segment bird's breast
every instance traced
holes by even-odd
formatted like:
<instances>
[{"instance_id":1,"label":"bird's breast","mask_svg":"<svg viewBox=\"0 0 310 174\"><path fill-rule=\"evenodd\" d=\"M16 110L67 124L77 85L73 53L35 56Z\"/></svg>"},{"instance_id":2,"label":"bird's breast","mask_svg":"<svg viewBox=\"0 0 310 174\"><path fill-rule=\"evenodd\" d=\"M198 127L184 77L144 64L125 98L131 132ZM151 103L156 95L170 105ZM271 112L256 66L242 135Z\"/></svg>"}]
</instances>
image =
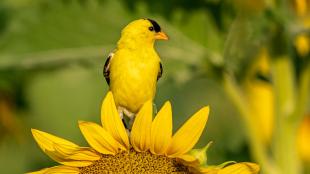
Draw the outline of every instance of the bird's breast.
<instances>
[{"instance_id":1,"label":"bird's breast","mask_svg":"<svg viewBox=\"0 0 310 174\"><path fill-rule=\"evenodd\" d=\"M149 52L136 53L132 53L129 51L120 51L115 54L111 63L111 70L110 77L111 81L110 84L110 88L114 95L116 103L121 106L125 107L132 112L136 112L147 100L151 100L155 97L156 87L157 75L159 68L159 58L156 53Z\"/></svg>"}]
</instances>

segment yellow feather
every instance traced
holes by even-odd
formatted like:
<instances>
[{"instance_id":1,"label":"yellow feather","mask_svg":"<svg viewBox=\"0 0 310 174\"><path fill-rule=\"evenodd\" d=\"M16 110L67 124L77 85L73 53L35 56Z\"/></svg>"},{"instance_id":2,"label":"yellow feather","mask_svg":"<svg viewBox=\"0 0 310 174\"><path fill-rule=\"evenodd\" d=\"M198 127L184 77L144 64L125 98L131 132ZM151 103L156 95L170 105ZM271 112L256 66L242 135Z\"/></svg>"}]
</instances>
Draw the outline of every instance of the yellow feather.
<instances>
[{"instance_id":1,"label":"yellow feather","mask_svg":"<svg viewBox=\"0 0 310 174\"><path fill-rule=\"evenodd\" d=\"M156 84L157 74L159 70L159 58L153 49L145 50L134 51L127 49L122 49L115 52L115 53L111 62L111 75L110 73L111 84L110 89L114 95L116 104L119 106L122 106L126 108L131 112L136 113L143 103L149 100L154 98L156 89Z\"/></svg>"}]
</instances>

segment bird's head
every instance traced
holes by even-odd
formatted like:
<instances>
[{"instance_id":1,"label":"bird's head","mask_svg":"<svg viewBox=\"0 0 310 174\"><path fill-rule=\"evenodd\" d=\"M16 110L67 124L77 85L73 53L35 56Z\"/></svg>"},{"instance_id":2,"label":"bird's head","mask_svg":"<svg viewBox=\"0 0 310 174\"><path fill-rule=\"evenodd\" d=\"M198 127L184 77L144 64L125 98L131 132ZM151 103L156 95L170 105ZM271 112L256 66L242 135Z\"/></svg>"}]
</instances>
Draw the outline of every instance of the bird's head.
<instances>
[{"instance_id":1,"label":"bird's head","mask_svg":"<svg viewBox=\"0 0 310 174\"><path fill-rule=\"evenodd\" d=\"M161 30L161 28L157 22L151 19L138 19L128 24L122 31L122 33L120 41L124 42L128 42L132 43L133 42L141 44L152 44L157 40L168 40L168 36Z\"/></svg>"}]
</instances>

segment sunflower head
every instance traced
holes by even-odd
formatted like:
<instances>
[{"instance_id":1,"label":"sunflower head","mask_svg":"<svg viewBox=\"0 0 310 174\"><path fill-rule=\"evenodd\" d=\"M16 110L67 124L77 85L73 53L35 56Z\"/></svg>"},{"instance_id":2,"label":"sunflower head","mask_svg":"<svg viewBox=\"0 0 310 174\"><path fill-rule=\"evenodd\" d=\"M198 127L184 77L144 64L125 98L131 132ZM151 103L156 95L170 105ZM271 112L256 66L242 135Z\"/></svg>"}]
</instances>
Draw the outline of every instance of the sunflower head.
<instances>
[{"instance_id":1,"label":"sunflower head","mask_svg":"<svg viewBox=\"0 0 310 174\"><path fill-rule=\"evenodd\" d=\"M172 174L209 173L219 173L225 170L234 170L233 165L250 174L258 172L258 165L250 163L240 163L225 167L212 166L208 167L202 167L197 157L189 153L196 143L201 135L208 120L209 107L204 107L196 113L173 135L172 130L172 117L171 104L167 101L153 120L152 114L152 102L149 101L145 103L138 113L132 127L132 131L128 134L118 114L114 101L112 93L109 92L103 102L101 113L101 125L95 123L83 121L79 121L79 127L90 147L81 147L69 141L32 128L32 133L40 148L50 157L62 165L41 170L33 173L52 174L60 173L81 174L110 173L122 173L141 174L145 173Z\"/></svg>"}]
</instances>

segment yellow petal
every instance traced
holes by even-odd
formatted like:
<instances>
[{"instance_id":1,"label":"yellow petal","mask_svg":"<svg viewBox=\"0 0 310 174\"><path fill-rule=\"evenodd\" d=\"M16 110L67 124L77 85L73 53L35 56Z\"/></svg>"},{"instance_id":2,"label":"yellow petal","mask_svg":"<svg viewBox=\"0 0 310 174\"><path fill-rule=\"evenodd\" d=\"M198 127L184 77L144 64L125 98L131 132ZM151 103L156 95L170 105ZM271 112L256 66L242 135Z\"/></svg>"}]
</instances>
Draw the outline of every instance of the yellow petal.
<instances>
[{"instance_id":1,"label":"yellow petal","mask_svg":"<svg viewBox=\"0 0 310 174\"><path fill-rule=\"evenodd\" d=\"M152 120L152 101L147 101L142 107L136 116L135 120L133 124L131 133L130 137L131 143L135 150L138 151L145 151L149 149L150 147L150 139Z\"/></svg>"},{"instance_id":2,"label":"yellow petal","mask_svg":"<svg viewBox=\"0 0 310 174\"><path fill-rule=\"evenodd\" d=\"M308 116L305 116L298 129L297 136L297 148L300 156L302 160L309 163L310 161L310 125L310 116L306 115Z\"/></svg>"},{"instance_id":3,"label":"yellow petal","mask_svg":"<svg viewBox=\"0 0 310 174\"><path fill-rule=\"evenodd\" d=\"M33 136L36 141L40 147L44 152L48 150L49 151L54 151L54 144L61 144L74 147L79 147L79 146L71 142L61 138L55 136L41 131L35 129L31 129L32 133Z\"/></svg>"},{"instance_id":4,"label":"yellow petal","mask_svg":"<svg viewBox=\"0 0 310 174\"><path fill-rule=\"evenodd\" d=\"M191 162L189 163L194 162L196 161L199 162L198 159L191 155L185 154L186 155L182 155L177 158L184 160L182 161Z\"/></svg>"},{"instance_id":5,"label":"yellow petal","mask_svg":"<svg viewBox=\"0 0 310 174\"><path fill-rule=\"evenodd\" d=\"M128 149L129 149L129 141L128 137L127 132L118 113L117 109L115 105L114 99L112 93L113 92L108 92L108 93L102 104L101 113L101 121L103 126L114 138L116 140L121 144Z\"/></svg>"},{"instance_id":6,"label":"yellow petal","mask_svg":"<svg viewBox=\"0 0 310 174\"><path fill-rule=\"evenodd\" d=\"M203 131L205 126L208 119L209 109L209 107L204 107L191 117L176 133L172 138L171 142L166 152L167 155L171 157L176 157L180 155L182 155L186 153L193 148L193 147L197 142Z\"/></svg>"},{"instance_id":7,"label":"yellow petal","mask_svg":"<svg viewBox=\"0 0 310 174\"><path fill-rule=\"evenodd\" d=\"M243 163L239 163L231 165L230 165L222 169L217 173L219 174L257 174L259 171L260 170L258 165L254 163L242 162Z\"/></svg>"},{"instance_id":8,"label":"yellow petal","mask_svg":"<svg viewBox=\"0 0 310 174\"><path fill-rule=\"evenodd\" d=\"M204 168L201 168L200 171L201 173L206 174L219 174L217 173L221 170L219 168L213 167L208 167Z\"/></svg>"},{"instance_id":9,"label":"yellow petal","mask_svg":"<svg viewBox=\"0 0 310 174\"><path fill-rule=\"evenodd\" d=\"M55 144L54 147L57 152L62 156L69 160L87 161L93 161L98 160L100 159L100 155L93 151L93 149L85 147L80 147L78 148L70 146Z\"/></svg>"},{"instance_id":10,"label":"yellow petal","mask_svg":"<svg viewBox=\"0 0 310 174\"><path fill-rule=\"evenodd\" d=\"M33 172L29 172L25 174L45 174L46 172L49 168L44 168L46 169L42 169L38 171Z\"/></svg>"},{"instance_id":11,"label":"yellow petal","mask_svg":"<svg viewBox=\"0 0 310 174\"><path fill-rule=\"evenodd\" d=\"M61 166L57 166L49 168L46 168L39 171L27 173L28 174L79 174L79 169L75 167L71 167L62 165Z\"/></svg>"},{"instance_id":12,"label":"yellow petal","mask_svg":"<svg viewBox=\"0 0 310 174\"><path fill-rule=\"evenodd\" d=\"M32 133L34 137L38 144L45 153L51 158L61 164L80 167L81 166L87 166L93 163L91 162L100 158L100 156L94 153L88 152L84 149L73 143L55 136L38 130L32 129ZM75 157L80 153L82 153L83 150L84 152L84 158L80 157L80 158ZM66 151L66 153L62 152Z\"/></svg>"},{"instance_id":13,"label":"yellow petal","mask_svg":"<svg viewBox=\"0 0 310 174\"><path fill-rule=\"evenodd\" d=\"M200 165L199 160L193 156L192 155L184 154L186 155L182 155L178 157L179 161L180 159L181 161L184 165L189 166L196 167Z\"/></svg>"},{"instance_id":14,"label":"yellow petal","mask_svg":"<svg viewBox=\"0 0 310 174\"><path fill-rule=\"evenodd\" d=\"M170 142L172 135L172 115L171 106L170 102L166 102L160 111L159 111L152 124L151 131L151 138L150 151L154 154L164 154Z\"/></svg>"},{"instance_id":15,"label":"yellow petal","mask_svg":"<svg viewBox=\"0 0 310 174\"><path fill-rule=\"evenodd\" d=\"M92 147L97 151L103 154L115 154L120 150L118 149L125 150L126 150L123 145L122 145L115 140L106 130L97 124L89 122L86 122L80 121L79 124L80 129L85 138L91 147Z\"/></svg>"},{"instance_id":16,"label":"yellow petal","mask_svg":"<svg viewBox=\"0 0 310 174\"><path fill-rule=\"evenodd\" d=\"M51 158L59 163L67 166L76 167L83 167L91 165L93 162L94 161L89 161L85 160L81 161L79 160L75 160L69 159L63 156L59 153L55 151L54 152L50 151L46 151L45 153Z\"/></svg>"}]
</instances>

